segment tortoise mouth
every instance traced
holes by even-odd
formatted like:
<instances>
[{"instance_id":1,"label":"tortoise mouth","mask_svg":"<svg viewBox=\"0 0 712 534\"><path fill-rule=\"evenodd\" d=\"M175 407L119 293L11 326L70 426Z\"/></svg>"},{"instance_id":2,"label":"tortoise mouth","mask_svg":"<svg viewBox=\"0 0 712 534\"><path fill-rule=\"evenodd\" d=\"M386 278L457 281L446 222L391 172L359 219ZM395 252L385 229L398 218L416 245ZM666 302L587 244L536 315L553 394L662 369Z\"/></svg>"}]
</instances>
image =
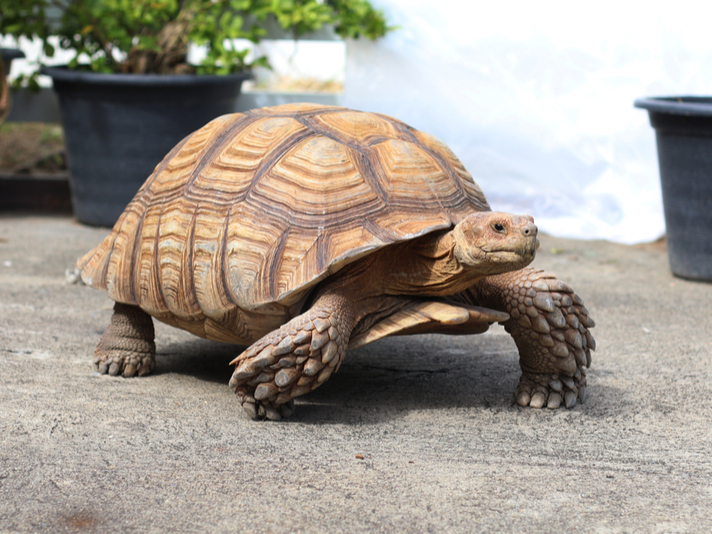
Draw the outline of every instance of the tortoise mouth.
<instances>
[{"instance_id":1,"label":"tortoise mouth","mask_svg":"<svg viewBox=\"0 0 712 534\"><path fill-rule=\"evenodd\" d=\"M532 236L523 242L517 243L506 243L490 244L489 246L480 248L481 255L478 264L477 269L486 271L489 275L504 272L517 270L523 268L532 262L536 255L536 250L539 244L538 239Z\"/></svg>"},{"instance_id":2,"label":"tortoise mouth","mask_svg":"<svg viewBox=\"0 0 712 534\"><path fill-rule=\"evenodd\" d=\"M527 247L513 250L499 250L483 251L487 262L490 261L497 263L509 263L516 264L520 262L530 263L535 257L536 251L534 247Z\"/></svg>"},{"instance_id":3,"label":"tortoise mouth","mask_svg":"<svg viewBox=\"0 0 712 534\"><path fill-rule=\"evenodd\" d=\"M516 257L529 257L533 258L536 254L536 251L540 245L539 241L536 237L532 236L524 239L519 243L504 242L492 243L480 248L481 251L487 256L504 256L513 258Z\"/></svg>"}]
</instances>

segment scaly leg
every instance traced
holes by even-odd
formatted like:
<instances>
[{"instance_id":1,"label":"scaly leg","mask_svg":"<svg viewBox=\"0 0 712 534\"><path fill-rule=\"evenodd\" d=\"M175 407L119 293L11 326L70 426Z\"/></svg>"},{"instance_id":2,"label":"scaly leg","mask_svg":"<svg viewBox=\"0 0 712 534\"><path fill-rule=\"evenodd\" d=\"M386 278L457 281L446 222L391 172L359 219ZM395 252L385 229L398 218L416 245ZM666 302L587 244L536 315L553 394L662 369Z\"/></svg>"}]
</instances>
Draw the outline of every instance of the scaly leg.
<instances>
[{"instance_id":1,"label":"scaly leg","mask_svg":"<svg viewBox=\"0 0 712 534\"><path fill-rule=\"evenodd\" d=\"M155 354L154 329L151 317L137 306L122 304L117 302L114 307L114 312L109 325L102 336L95 350L94 362L100 373L115 376L121 374L125 377L131 377L137 374L141 377L151 372L155 365Z\"/></svg>"},{"instance_id":2,"label":"scaly leg","mask_svg":"<svg viewBox=\"0 0 712 534\"><path fill-rule=\"evenodd\" d=\"M326 381L339 367L344 357L355 321L346 300L336 295L328 295L318 299L310 309L254 343L231 363L237 365L230 382L247 414L253 418L266 417L271 420L277 420L292 414L294 407L293 399L311 391Z\"/></svg>"},{"instance_id":3,"label":"scaly leg","mask_svg":"<svg viewBox=\"0 0 712 534\"><path fill-rule=\"evenodd\" d=\"M522 375L514 396L520 406L559 408L562 402L569 408L575 406L577 397L584 402L586 387L586 369L591 364L591 351L595 349L595 341L589 330L595 325L583 303L570 286L543 271L527 268L522 270L484 278L460 295L461 299L476 305L490 307L510 314L510 319L503 324L507 332L511 334L519 350Z\"/></svg>"}]
</instances>

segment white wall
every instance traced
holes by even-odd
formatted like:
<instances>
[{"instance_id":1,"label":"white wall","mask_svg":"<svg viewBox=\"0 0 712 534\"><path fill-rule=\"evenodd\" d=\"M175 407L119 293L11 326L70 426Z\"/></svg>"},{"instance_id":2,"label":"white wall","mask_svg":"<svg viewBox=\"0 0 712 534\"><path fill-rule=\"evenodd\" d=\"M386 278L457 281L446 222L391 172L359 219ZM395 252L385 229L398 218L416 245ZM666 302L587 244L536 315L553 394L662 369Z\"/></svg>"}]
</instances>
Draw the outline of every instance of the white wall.
<instances>
[{"instance_id":1,"label":"white wall","mask_svg":"<svg viewBox=\"0 0 712 534\"><path fill-rule=\"evenodd\" d=\"M671 3L634 1L562 2L437 0L373 0L400 29L379 42L349 41L344 101L346 106L390 114L438 137L450 145L482 187L495 210L531 213L543 231L560 236L611 240L627 243L653 240L664 233L654 136L645 111L633 108L634 99L641 96L678 94L712 94L712 6L708 3L682 1Z\"/></svg>"},{"instance_id":2,"label":"white wall","mask_svg":"<svg viewBox=\"0 0 712 534\"><path fill-rule=\"evenodd\" d=\"M8 73L8 78L13 79L21 75L30 74L36 71L36 67L35 62L40 59L45 63L51 65L62 65L67 63L74 57L74 53L60 48L58 37L50 37L49 41L55 48L55 54L53 58L47 58L42 51L42 41L36 38L32 40L21 38L18 43L12 36L0 35L0 47L20 48L25 54L26 58L13 60L10 73ZM52 84L50 76L39 75L38 82L42 87L51 87Z\"/></svg>"}]
</instances>

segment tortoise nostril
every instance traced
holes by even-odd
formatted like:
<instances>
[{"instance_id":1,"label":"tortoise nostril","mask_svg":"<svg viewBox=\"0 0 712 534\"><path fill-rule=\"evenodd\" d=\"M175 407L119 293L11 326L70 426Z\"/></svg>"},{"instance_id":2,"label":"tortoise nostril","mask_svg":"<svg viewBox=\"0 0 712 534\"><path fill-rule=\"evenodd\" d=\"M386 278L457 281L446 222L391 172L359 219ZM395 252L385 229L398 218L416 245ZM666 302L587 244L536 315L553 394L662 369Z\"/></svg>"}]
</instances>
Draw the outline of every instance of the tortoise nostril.
<instances>
[{"instance_id":1,"label":"tortoise nostril","mask_svg":"<svg viewBox=\"0 0 712 534\"><path fill-rule=\"evenodd\" d=\"M527 224L521 228L522 235L526 237L535 236L538 234L538 230L536 226L533 224Z\"/></svg>"}]
</instances>

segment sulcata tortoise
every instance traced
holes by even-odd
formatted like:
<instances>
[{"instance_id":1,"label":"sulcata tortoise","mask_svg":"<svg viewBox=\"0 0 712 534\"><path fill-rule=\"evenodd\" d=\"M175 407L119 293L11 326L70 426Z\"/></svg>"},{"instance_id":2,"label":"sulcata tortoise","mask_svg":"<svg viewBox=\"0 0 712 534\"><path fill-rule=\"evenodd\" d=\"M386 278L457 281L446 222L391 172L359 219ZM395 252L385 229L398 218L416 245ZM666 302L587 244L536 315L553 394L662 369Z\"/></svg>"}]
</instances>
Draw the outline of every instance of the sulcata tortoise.
<instances>
[{"instance_id":1,"label":"sulcata tortoise","mask_svg":"<svg viewBox=\"0 0 712 534\"><path fill-rule=\"evenodd\" d=\"M155 349L152 317L201 337L250 346L232 362L236 366L230 384L246 412L253 418L279 419L294 412L294 398L314 390L339 369L346 351L390 335L422 333L472 334L486 331L492 322L502 323L519 348L522 375L514 396L520 406L572 407L585 396L586 372L595 343L588 329L595 326L582 302L568 285L543 271L525 268L535 257L538 231L531 217L492 212L482 192L456 156L439 140L388 116L313 104L290 104L219 117L180 142L157 167L118 220L108 238L77 262L86 285L105 290L116 303L111 322L96 348L95 362L101 373L144 376L154 368Z\"/></svg>"}]
</instances>

